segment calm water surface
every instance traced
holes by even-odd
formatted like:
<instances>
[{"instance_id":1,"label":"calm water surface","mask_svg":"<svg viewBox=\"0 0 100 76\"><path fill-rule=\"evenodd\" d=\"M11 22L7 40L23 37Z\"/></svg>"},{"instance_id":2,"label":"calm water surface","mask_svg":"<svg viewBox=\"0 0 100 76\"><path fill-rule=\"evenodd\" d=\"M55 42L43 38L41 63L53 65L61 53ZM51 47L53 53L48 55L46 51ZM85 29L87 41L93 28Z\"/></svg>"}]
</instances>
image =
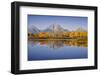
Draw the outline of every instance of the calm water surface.
<instances>
[{"instance_id":1,"label":"calm water surface","mask_svg":"<svg viewBox=\"0 0 100 76\"><path fill-rule=\"evenodd\" d=\"M39 60L49 60L64 59L75 59L88 58L88 57L87 42L85 41L68 40L29 40L28 43L28 61Z\"/></svg>"}]
</instances>

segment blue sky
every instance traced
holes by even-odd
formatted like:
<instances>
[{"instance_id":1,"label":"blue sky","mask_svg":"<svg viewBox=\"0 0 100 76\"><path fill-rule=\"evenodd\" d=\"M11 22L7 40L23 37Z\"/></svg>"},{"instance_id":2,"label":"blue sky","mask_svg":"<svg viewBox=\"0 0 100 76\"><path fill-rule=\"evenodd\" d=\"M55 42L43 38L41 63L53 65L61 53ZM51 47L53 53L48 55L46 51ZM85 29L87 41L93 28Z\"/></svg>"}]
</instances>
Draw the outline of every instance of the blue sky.
<instances>
[{"instance_id":1,"label":"blue sky","mask_svg":"<svg viewBox=\"0 0 100 76\"><path fill-rule=\"evenodd\" d=\"M84 17L74 16L57 16L43 15L28 15L28 26L32 27L33 25L42 30L47 28L52 24L58 24L62 26L62 27L66 29L73 30L78 29L76 28L81 27L85 29L86 30L87 30L88 22L88 17Z\"/></svg>"}]
</instances>

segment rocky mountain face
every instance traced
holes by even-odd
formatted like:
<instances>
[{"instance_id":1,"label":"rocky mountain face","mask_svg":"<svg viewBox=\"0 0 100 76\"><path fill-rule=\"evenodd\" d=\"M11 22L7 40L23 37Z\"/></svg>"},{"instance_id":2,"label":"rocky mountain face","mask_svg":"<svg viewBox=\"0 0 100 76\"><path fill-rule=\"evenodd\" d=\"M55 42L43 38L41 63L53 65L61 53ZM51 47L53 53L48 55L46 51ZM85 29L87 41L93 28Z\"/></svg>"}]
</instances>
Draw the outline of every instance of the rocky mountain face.
<instances>
[{"instance_id":1,"label":"rocky mountain face","mask_svg":"<svg viewBox=\"0 0 100 76\"><path fill-rule=\"evenodd\" d=\"M62 28L64 27L60 27L62 26L57 24L53 24L51 25L50 25L48 29L52 31L50 32L62 32L67 31L69 30Z\"/></svg>"},{"instance_id":2,"label":"rocky mountain face","mask_svg":"<svg viewBox=\"0 0 100 76\"><path fill-rule=\"evenodd\" d=\"M34 34L37 33L41 32L40 31L37 27L33 26L32 27L28 27L28 32L30 32Z\"/></svg>"},{"instance_id":3,"label":"rocky mountain face","mask_svg":"<svg viewBox=\"0 0 100 76\"><path fill-rule=\"evenodd\" d=\"M30 27L28 27L28 32L30 32L34 34L36 33L43 32L52 32L56 33L63 32L68 32L70 30L66 29L64 29L64 28L60 26L62 25L57 24L53 24L51 25L47 28L43 30L41 30L34 26ZM77 32L85 31L87 30L83 30L85 29L79 27L79 28L76 29Z\"/></svg>"}]
</instances>

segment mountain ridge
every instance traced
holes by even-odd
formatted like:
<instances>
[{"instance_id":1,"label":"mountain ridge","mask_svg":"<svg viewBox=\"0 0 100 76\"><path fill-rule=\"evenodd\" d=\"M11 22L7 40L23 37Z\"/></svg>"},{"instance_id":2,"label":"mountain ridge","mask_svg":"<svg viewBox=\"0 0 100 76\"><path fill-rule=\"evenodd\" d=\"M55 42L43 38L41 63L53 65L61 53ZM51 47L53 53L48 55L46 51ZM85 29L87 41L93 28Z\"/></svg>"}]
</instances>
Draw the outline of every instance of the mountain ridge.
<instances>
[{"instance_id":1,"label":"mountain ridge","mask_svg":"<svg viewBox=\"0 0 100 76\"><path fill-rule=\"evenodd\" d=\"M60 26L62 25L56 24L51 24L50 26L43 30L38 29L37 27L33 25L32 27L28 27L28 32L30 32L34 34L36 33L43 32L69 32L69 30L62 27ZM82 31L87 31L81 27L78 27L75 31L79 32Z\"/></svg>"}]
</instances>

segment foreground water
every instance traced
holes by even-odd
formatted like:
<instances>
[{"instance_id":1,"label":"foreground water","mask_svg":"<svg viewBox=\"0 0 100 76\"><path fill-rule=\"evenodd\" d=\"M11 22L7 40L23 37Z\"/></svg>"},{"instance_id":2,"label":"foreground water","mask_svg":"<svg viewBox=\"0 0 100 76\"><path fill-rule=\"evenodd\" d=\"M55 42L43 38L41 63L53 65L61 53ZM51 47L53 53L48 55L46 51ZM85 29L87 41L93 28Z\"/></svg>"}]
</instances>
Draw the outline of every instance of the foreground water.
<instances>
[{"instance_id":1,"label":"foreground water","mask_svg":"<svg viewBox=\"0 0 100 76\"><path fill-rule=\"evenodd\" d=\"M28 43L28 61L41 60L49 60L64 59L75 59L88 58L88 57L87 42L85 41L68 40L29 40Z\"/></svg>"}]
</instances>

